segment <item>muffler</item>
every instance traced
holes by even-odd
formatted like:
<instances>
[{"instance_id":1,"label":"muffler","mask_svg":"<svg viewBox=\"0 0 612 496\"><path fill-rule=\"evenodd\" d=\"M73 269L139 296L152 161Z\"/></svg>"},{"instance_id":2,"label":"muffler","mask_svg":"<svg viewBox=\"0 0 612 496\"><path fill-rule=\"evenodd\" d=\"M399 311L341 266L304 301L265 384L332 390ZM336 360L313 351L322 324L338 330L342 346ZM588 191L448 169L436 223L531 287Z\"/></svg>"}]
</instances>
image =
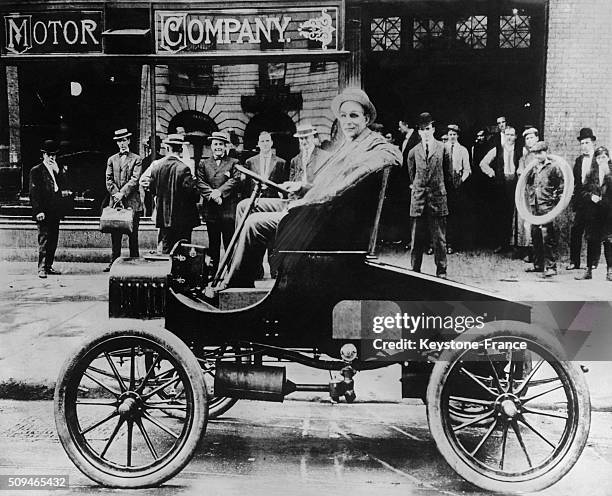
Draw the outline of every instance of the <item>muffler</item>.
<instances>
[{"instance_id":1,"label":"muffler","mask_svg":"<svg viewBox=\"0 0 612 496\"><path fill-rule=\"evenodd\" d=\"M287 389L286 371L284 367L258 366L242 365L225 362L217 361L216 366L214 391L216 396L277 402L282 402L285 395L292 391Z\"/></svg>"}]
</instances>

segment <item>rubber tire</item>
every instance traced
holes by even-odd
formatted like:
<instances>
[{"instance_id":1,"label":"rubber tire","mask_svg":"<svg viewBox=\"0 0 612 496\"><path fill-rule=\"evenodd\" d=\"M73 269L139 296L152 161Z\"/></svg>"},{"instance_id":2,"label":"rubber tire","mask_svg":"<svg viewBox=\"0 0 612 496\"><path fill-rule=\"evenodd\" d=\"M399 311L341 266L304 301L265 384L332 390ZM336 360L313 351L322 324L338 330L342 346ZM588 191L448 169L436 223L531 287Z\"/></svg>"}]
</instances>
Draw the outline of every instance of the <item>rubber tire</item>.
<instances>
[{"instance_id":1,"label":"rubber tire","mask_svg":"<svg viewBox=\"0 0 612 496\"><path fill-rule=\"evenodd\" d=\"M574 387L577 398L576 407L578 408L577 425L570 446L553 467L549 467L540 475L532 479L521 481L500 480L489 477L465 462L456 452L445 432L441 406L442 392L449 373L464 350L445 350L434 366L427 389L427 414L430 431L440 452L447 462L458 474L469 482L486 490L504 493L516 493L538 491L547 488L562 478L576 463L586 444L590 427L591 411L589 392L584 376L579 367L572 362L562 360L564 354L558 341L550 332L529 324L512 321L498 321L485 324L483 329L472 329L457 337L456 341L475 341L498 336L510 336L524 338L535 343L555 357L560 357L559 361Z\"/></svg>"},{"instance_id":2,"label":"rubber tire","mask_svg":"<svg viewBox=\"0 0 612 496\"><path fill-rule=\"evenodd\" d=\"M59 438L68 456L82 473L103 486L121 488L140 488L157 486L171 478L178 473L189 463L206 428L208 411L207 397L200 366L190 349L177 336L160 327L153 332L146 330L118 330L106 331L91 338L81 345L77 352L66 360L59 374L54 397L54 411L56 426ZM183 369L190 383L193 397L193 422L181 449L167 464L160 467L151 473L133 477L114 475L104 472L91 463L90 459L82 454L73 439L66 420L66 390L82 358L94 347L108 340L123 337L141 337L154 342L164 348L178 363Z\"/></svg>"},{"instance_id":3,"label":"rubber tire","mask_svg":"<svg viewBox=\"0 0 612 496\"><path fill-rule=\"evenodd\" d=\"M574 178L572 169L565 159L556 155L550 155L560 167L564 176L564 187L561 199L555 207L549 212L543 215L534 215L526 204L525 195L526 182L528 174L537 164L537 160L532 161L525 170L519 177L515 191L515 205L521 218L533 225L543 225L552 222L569 204L573 195L574 185Z\"/></svg>"},{"instance_id":4,"label":"rubber tire","mask_svg":"<svg viewBox=\"0 0 612 496\"><path fill-rule=\"evenodd\" d=\"M224 397L220 398L218 403L215 403L215 400L217 400L217 396L210 399L210 404L208 416L209 420L217 418L225 413L237 403L238 399L234 398Z\"/></svg>"}]
</instances>

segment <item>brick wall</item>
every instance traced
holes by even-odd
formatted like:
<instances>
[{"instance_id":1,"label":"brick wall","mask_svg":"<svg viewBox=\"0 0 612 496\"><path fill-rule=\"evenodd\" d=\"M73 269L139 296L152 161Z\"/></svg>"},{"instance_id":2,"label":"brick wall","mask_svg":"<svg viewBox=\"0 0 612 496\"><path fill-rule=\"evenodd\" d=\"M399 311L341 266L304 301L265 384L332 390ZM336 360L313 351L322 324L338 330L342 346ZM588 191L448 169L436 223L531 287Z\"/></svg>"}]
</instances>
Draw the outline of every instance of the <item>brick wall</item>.
<instances>
[{"instance_id":1,"label":"brick wall","mask_svg":"<svg viewBox=\"0 0 612 496\"><path fill-rule=\"evenodd\" d=\"M573 160L579 151L576 138L581 127L592 127L598 138L598 144L612 147L612 2L608 0L549 0L549 29L546 75L545 114L545 135L551 146L552 151Z\"/></svg>"}]
</instances>

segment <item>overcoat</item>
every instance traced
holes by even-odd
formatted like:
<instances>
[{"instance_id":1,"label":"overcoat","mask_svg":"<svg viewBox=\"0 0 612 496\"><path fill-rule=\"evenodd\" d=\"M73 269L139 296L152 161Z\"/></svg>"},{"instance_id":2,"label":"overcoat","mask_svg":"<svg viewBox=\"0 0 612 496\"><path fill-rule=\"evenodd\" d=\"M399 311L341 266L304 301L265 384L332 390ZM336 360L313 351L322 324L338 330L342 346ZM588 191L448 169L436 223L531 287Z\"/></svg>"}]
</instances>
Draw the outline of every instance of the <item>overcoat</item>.
<instances>
[{"instance_id":1,"label":"overcoat","mask_svg":"<svg viewBox=\"0 0 612 496\"><path fill-rule=\"evenodd\" d=\"M56 193L54 183L50 173L45 165L41 162L31 169L29 182L30 188L29 192L32 209L32 218L35 222L37 214L44 213L47 220L59 220L63 219L66 212L67 200L62 197L62 190L66 190L66 179L65 174L61 166L59 166L59 172L56 176L58 190Z\"/></svg>"},{"instance_id":2,"label":"overcoat","mask_svg":"<svg viewBox=\"0 0 612 496\"><path fill-rule=\"evenodd\" d=\"M204 201L204 214L207 221L235 218L235 213L238 200L237 190L239 185L238 174L234 167L239 161L235 158L225 156L220 161L219 166L212 157L208 157L201 160L196 169L197 183L200 193ZM210 200L210 195L215 188L220 191L223 204L219 205L215 202Z\"/></svg>"},{"instance_id":3,"label":"overcoat","mask_svg":"<svg viewBox=\"0 0 612 496\"><path fill-rule=\"evenodd\" d=\"M444 216L448 215L447 193L445 185L450 181L450 161L449 156L441 142L434 140L430 143L428 157L425 156L425 150L422 144L416 146L408 153L408 169L412 185L410 212L410 217L417 217L423 215L425 208L431 216Z\"/></svg>"},{"instance_id":4,"label":"overcoat","mask_svg":"<svg viewBox=\"0 0 612 496\"><path fill-rule=\"evenodd\" d=\"M134 212L139 212L143 210L143 205L140 193L139 185L139 181L142 171L142 160L140 156L129 151L124 159L119 153L108 158L106 172L106 186L107 190L111 196L109 205L113 206L114 202L112 195L118 192L123 194L122 202L124 207L128 208L132 208Z\"/></svg>"}]
</instances>

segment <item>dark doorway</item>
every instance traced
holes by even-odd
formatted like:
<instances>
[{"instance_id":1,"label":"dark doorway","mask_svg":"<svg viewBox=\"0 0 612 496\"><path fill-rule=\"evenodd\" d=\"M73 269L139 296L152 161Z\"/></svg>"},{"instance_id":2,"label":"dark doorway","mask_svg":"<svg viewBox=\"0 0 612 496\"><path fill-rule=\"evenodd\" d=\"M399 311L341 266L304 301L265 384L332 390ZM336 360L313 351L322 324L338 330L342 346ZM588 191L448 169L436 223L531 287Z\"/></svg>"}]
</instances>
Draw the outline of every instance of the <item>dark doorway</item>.
<instances>
[{"instance_id":1,"label":"dark doorway","mask_svg":"<svg viewBox=\"0 0 612 496\"><path fill-rule=\"evenodd\" d=\"M275 149L278 156L288 161L298 153L299 149L298 140L292 136L296 130L293 120L287 115L281 112L269 112L255 115L249 122L245 130L244 139L244 147L245 151L249 151L253 154L257 153L257 142L260 131L267 131L271 133Z\"/></svg>"}]
</instances>

